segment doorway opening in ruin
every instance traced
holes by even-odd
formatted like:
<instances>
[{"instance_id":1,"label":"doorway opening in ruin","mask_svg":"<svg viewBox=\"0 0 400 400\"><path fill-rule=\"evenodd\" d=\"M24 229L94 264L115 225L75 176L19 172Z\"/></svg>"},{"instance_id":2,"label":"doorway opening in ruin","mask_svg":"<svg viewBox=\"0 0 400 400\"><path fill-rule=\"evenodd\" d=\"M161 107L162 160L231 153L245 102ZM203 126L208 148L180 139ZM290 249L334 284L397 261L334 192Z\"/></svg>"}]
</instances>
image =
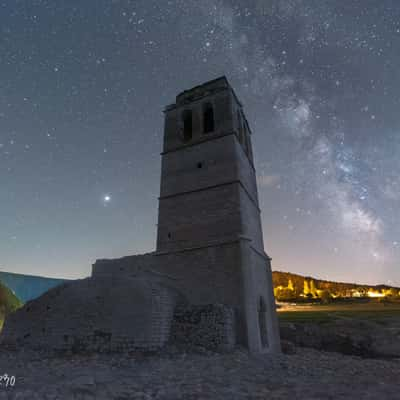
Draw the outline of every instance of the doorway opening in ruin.
<instances>
[{"instance_id":1,"label":"doorway opening in ruin","mask_svg":"<svg viewBox=\"0 0 400 400\"><path fill-rule=\"evenodd\" d=\"M262 347L267 347L268 345L267 325L266 316L267 318L266 310L267 312L266 305L264 298L260 296L258 304L258 316L259 330L261 343Z\"/></svg>"}]
</instances>

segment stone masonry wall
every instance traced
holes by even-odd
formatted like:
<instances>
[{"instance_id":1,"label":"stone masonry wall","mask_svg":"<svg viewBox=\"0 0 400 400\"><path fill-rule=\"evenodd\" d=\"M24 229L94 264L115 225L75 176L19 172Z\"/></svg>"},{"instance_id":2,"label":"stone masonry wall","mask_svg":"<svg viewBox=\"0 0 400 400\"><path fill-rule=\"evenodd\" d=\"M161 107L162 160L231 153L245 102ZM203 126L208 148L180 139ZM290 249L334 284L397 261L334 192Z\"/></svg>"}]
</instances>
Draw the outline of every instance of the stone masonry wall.
<instances>
[{"instance_id":1,"label":"stone masonry wall","mask_svg":"<svg viewBox=\"0 0 400 400\"><path fill-rule=\"evenodd\" d=\"M124 351L140 349L153 350L161 347L168 341L173 314L179 295L174 289L154 282L148 277L134 279L113 277L101 278L97 277L70 282L47 292L39 298L29 302L7 318L1 336L1 345L19 348L23 347L54 350L91 351Z\"/></svg>"},{"instance_id":2,"label":"stone masonry wall","mask_svg":"<svg viewBox=\"0 0 400 400\"><path fill-rule=\"evenodd\" d=\"M245 329L245 319L243 303L243 291L241 261L241 257L239 241L235 241L212 246L173 253L155 253L142 256L132 256L111 260L98 260L93 266L93 276L102 276L110 279L114 276L130 278L136 273L138 266L149 269L165 277L165 282L175 288L189 303L194 305L223 304L228 305L236 310L236 327L237 343L246 344ZM167 279L168 276L175 279Z\"/></svg>"},{"instance_id":3,"label":"stone masonry wall","mask_svg":"<svg viewBox=\"0 0 400 400\"><path fill-rule=\"evenodd\" d=\"M233 237L237 237L237 233L241 231L241 214L238 183L230 183L205 190L195 191L180 196L170 197L160 199L157 251L169 251L180 250L214 242L227 240Z\"/></svg>"},{"instance_id":4,"label":"stone masonry wall","mask_svg":"<svg viewBox=\"0 0 400 400\"><path fill-rule=\"evenodd\" d=\"M233 349L236 343L235 330L235 319L234 310L227 306L220 304L211 304L207 305L189 305L177 307L172 324L170 341L175 344L190 346L199 346L208 349L218 351L228 351Z\"/></svg>"}]
</instances>

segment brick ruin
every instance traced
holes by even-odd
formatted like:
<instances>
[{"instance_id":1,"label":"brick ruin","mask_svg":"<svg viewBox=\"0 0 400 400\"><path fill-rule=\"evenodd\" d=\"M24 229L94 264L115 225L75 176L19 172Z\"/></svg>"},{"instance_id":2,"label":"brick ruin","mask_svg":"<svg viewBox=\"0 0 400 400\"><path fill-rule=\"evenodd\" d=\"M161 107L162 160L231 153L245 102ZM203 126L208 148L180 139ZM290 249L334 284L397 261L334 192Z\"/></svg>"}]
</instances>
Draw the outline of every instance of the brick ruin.
<instances>
[{"instance_id":1,"label":"brick ruin","mask_svg":"<svg viewBox=\"0 0 400 400\"><path fill-rule=\"evenodd\" d=\"M251 140L251 132L240 102L224 76L181 93L176 98L176 102L165 109L165 120L156 251L150 253L94 262L91 278L69 282L47 292L39 298L29 302L7 318L1 337L2 345L65 350L124 351L139 349L156 350L170 343L192 344L219 350L230 350L237 344L245 345L252 353L280 352L280 342L273 294L270 258L265 253Z\"/></svg>"}]
</instances>

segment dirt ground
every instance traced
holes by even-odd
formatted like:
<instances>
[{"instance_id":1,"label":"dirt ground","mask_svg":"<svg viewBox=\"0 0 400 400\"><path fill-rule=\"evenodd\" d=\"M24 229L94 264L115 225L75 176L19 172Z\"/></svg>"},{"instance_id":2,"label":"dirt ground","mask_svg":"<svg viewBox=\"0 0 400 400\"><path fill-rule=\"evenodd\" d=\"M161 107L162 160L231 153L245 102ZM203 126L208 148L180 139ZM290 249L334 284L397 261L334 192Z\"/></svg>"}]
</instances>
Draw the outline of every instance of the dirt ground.
<instances>
[{"instance_id":1,"label":"dirt ground","mask_svg":"<svg viewBox=\"0 0 400 400\"><path fill-rule=\"evenodd\" d=\"M167 400L190 399L230 400L239 399L374 399L378 398L387 400L400 398L400 359L382 360L365 359L336 353L327 353L305 348L291 348L295 354L267 355L258 357L250 356L243 348L229 354L199 353L182 353L170 351L155 355L128 354L124 355L75 355L53 356L32 352L0 352L0 373L16 376L15 386L6 388L3 384L0 389L0 400L23 399L31 400L82 399L88 400L135 399L163 399Z\"/></svg>"}]
</instances>

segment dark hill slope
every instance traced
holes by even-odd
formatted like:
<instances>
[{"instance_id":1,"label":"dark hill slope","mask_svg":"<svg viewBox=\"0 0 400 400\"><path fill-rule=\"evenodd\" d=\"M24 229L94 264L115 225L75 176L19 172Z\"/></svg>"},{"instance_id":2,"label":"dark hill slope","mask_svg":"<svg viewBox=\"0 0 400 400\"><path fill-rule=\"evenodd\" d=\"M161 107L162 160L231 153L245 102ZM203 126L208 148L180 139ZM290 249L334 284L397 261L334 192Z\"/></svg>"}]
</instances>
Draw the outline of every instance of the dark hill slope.
<instances>
[{"instance_id":1,"label":"dark hill slope","mask_svg":"<svg viewBox=\"0 0 400 400\"><path fill-rule=\"evenodd\" d=\"M15 294L22 302L26 302L33 299L38 297L45 292L52 288L61 284L67 280L61 279L49 278L37 276L26 275L7 272L0 271L0 281L6 286L12 290Z\"/></svg>"},{"instance_id":2,"label":"dark hill slope","mask_svg":"<svg viewBox=\"0 0 400 400\"><path fill-rule=\"evenodd\" d=\"M10 289L0 282L0 328L2 324L5 317L10 313L14 311L18 308L22 306L22 302L15 295Z\"/></svg>"}]
</instances>

